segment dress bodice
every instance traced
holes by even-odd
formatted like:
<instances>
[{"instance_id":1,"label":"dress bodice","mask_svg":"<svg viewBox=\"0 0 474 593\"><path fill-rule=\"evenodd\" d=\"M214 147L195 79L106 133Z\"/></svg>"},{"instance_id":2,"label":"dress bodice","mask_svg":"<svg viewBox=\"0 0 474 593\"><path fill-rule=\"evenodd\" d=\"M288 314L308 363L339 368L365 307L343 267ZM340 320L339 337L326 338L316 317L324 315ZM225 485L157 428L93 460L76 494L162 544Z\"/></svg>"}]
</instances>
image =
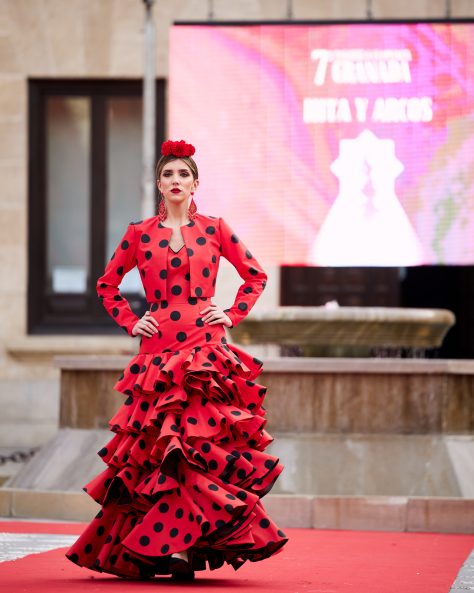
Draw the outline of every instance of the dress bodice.
<instances>
[{"instance_id":1,"label":"dress bodice","mask_svg":"<svg viewBox=\"0 0 474 593\"><path fill-rule=\"evenodd\" d=\"M174 252L170 246L168 246L167 265L166 275L167 279L167 293L166 298L168 302L185 302L190 296L190 270L188 253L185 245L183 245L178 252Z\"/></svg>"}]
</instances>

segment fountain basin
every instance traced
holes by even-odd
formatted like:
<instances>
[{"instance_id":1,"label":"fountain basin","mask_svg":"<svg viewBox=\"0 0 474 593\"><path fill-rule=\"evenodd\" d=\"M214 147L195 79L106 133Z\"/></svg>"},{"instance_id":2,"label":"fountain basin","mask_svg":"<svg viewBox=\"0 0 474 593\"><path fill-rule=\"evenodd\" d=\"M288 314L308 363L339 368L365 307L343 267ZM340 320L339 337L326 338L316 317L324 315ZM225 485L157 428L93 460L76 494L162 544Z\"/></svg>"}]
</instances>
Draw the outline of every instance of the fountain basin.
<instances>
[{"instance_id":1,"label":"fountain basin","mask_svg":"<svg viewBox=\"0 0 474 593\"><path fill-rule=\"evenodd\" d=\"M310 307L286 306L251 313L230 332L235 341L244 345L253 344L276 344L290 346L356 346L430 349L441 346L443 339L455 322L455 316L451 311L444 309L423 309L376 307Z\"/></svg>"}]
</instances>

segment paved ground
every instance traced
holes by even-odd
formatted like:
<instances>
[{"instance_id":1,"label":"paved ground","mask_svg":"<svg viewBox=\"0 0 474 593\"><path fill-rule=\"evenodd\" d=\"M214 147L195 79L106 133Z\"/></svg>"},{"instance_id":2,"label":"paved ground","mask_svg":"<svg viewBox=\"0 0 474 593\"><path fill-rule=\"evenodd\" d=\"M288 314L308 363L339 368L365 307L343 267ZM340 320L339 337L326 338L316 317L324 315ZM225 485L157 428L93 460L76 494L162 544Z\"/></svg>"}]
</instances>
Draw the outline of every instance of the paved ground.
<instances>
[{"instance_id":1,"label":"paved ground","mask_svg":"<svg viewBox=\"0 0 474 593\"><path fill-rule=\"evenodd\" d=\"M461 591L474 591L474 549L469 558L465 562L462 567L454 583L450 590L450 591L454 592Z\"/></svg>"}]
</instances>

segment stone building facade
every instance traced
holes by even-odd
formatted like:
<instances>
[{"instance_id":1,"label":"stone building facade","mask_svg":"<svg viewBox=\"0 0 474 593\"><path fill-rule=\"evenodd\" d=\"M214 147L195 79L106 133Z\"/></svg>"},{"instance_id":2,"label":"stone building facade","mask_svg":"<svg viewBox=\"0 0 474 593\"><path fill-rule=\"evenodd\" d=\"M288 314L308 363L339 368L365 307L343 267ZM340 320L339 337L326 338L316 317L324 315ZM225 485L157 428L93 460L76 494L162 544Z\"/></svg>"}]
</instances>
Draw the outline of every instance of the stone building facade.
<instances>
[{"instance_id":1,"label":"stone building facade","mask_svg":"<svg viewBox=\"0 0 474 593\"><path fill-rule=\"evenodd\" d=\"M58 415L59 371L53 364L53 357L60 354L131 353L137 346L127 336L58 332L30 332L28 326L28 309L35 305L27 301L33 293L28 283L30 266L35 266L35 250L30 241L31 218L38 211L31 208L32 177L30 87L32 81L82 81L107 80L139 82L143 71L143 38L144 4L140 0L0 0L0 212L1 248L0 353L0 446L33 446L44 442L56 431ZM166 92L169 28L173 21L200 21L343 20L433 18L474 18L474 2L470 0L298 0L156 0L154 11L157 32L156 75ZM278 270L270 270L269 288L257 306L278 305ZM238 286L238 276L228 276L229 285ZM220 304L224 304L222 289L215 299Z\"/></svg>"}]
</instances>

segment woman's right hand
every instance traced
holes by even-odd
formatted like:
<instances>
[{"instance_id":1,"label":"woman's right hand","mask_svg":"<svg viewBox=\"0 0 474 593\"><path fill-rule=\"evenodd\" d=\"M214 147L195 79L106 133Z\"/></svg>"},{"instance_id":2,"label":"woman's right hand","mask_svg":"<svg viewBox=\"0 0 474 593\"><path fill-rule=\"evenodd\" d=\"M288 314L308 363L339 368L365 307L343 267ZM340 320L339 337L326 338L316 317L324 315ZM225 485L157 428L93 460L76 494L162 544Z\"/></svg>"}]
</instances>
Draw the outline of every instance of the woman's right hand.
<instances>
[{"instance_id":1,"label":"woman's right hand","mask_svg":"<svg viewBox=\"0 0 474 593\"><path fill-rule=\"evenodd\" d=\"M151 337L158 332L158 328L159 324L157 320L152 316L148 309L143 316L135 325L132 329L132 335L135 336L138 334L141 334L147 337Z\"/></svg>"}]
</instances>

